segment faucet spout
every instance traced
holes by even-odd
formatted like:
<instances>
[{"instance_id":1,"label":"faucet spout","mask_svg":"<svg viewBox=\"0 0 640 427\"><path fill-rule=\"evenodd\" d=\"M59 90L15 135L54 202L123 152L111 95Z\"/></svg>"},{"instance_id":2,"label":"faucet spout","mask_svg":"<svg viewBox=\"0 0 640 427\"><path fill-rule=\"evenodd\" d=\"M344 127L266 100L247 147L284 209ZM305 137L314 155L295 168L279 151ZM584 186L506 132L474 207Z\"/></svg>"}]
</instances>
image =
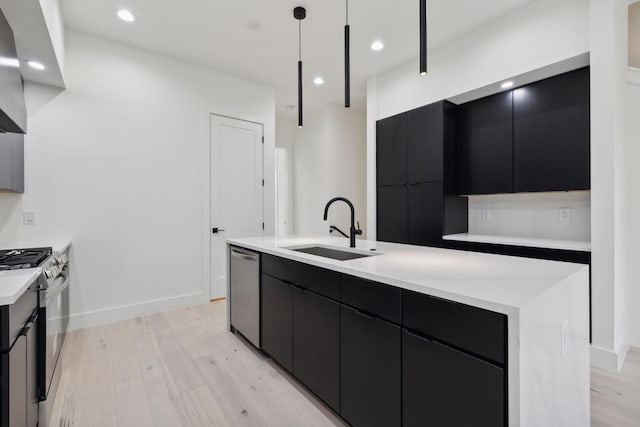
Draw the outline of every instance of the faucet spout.
<instances>
[{"instance_id":1,"label":"faucet spout","mask_svg":"<svg viewBox=\"0 0 640 427\"><path fill-rule=\"evenodd\" d=\"M349 206L351 215L350 237L350 247L355 248L356 235L361 235L363 231L355 227L355 210L353 204L347 199L343 197L335 197L328 202L325 207L323 219L326 221L328 218L328 212L330 207L334 202L339 201L345 202Z\"/></svg>"}]
</instances>

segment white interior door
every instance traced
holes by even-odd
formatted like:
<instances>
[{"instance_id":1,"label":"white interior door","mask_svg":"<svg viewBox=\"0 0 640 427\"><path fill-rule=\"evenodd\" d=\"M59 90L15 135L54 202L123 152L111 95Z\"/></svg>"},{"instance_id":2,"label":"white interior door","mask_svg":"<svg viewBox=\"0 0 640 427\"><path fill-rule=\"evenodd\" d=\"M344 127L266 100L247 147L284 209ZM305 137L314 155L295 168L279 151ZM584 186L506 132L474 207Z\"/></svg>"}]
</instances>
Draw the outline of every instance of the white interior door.
<instances>
[{"instance_id":1,"label":"white interior door","mask_svg":"<svg viewBox=\"0 0 640 427\"><path fill-rule=\"evenodd\" d=\"M232 238L262 236L264 232L263 227L263 125L215 115L210 115L211 189L210 207L211 217L211 299L226 297L226 239ZM218 232L213 231L217 228Z\"/></svg>"}]
</instances>

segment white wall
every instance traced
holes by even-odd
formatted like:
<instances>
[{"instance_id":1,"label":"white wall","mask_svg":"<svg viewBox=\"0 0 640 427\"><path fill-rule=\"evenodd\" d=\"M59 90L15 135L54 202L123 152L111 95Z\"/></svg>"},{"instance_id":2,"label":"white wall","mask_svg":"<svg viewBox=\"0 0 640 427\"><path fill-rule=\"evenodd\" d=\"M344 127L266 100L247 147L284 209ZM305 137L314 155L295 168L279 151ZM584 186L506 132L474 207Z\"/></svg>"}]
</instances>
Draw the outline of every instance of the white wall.
<instances>
[{"instance_id":1,"label":"white wall","mask_svg":"<svg viewBox=\"0 0 640 427\"><path fill-rule=\"evenodd\" d=\"M366 148L365 113L354 109L346 109L340 106L331 105L324 108L305 115L304 127L295 131L294 160L294 202L295 230L297 234L328 235L329 225L336 225L348 234L350 225L350 211L345 203L339 202L331 207L328 222L323 221L324 206L331 198L339 196L346 197L354 204L356 216L366 234Z\"/></svg>"},{"instance_id":2,"label":"white wall","mask_svg":"<svg viewBox=\"0 0 640 427\"><path fill-rule=\"evenodd\" d=\"M51 41L60 70L63 80L65 75L65 29L59 0L39 0L43 13L44 18L50 35Z\"/></svg>"},{"instance_id":3,"label":"white wall","mask_svg":"<svg viewBox=\"0 0 640 427\"><path fill-rule=\"evenodd\" d=\"M626 58L627 28L627 8L625 2L618 0L590 0L591 110L591 158L592 270L592 311L593 331L592 364L614 371L620 368L628 345L628 326L626 304L628 287L625 278L625 264L627 257L625 252L626 226L623 215L624 200L630 190L624 181L624 73Z\"/></svg>"},{"instance_id":4,"label":"white wall","mask_svg":"<svg viewBox=\"0 0 640 427\"><path fill-rule=\"evenodd\" d=\"M368 226L370 238L375 238L375 121L391 115L467 92L588 52L589 48L589 9L587 0L538 0L470 32L451 42L429 52L429 74L423 77L417 73L417 61L408 62L368 81L367 100L367 170Z\"/></svg>"},{"instance_id":5,"label":"white wall","mask_svg":"<svg viewBox=\"0 0 640 427\"><path fill-rule=\"evenodd\" d=\"M586 191L578 192L558 192L469 196L469 233L475 234L572 240L583 241L590 241L591 226L590 209L590 192ZM560 208L567 208L571 209L570 221L560 221ZM481 214L484 209L491 210L488 218L483 219Z\"/></svg>"},{"instance_id":6,"label":"white wall","mask_svg":"<svg viewBox=\"0 0 640 427\"><path fill-rule=\"evenodd\" d=\"M287 178L285 183L282 176L278 176L278 188L276 189L277 207L279 211L286 205L286 225L280 225L282 216L278 211L278 234L282 236L285 232L289 235L295 233L295 217L293 196L294 192L294 164L293 159L295 136L294 130L297 126L294 119L281 116L276 116L275 127L276 147L286 151L286 158ZM286 187L285 195L286 199L286 203L282 195L283 191L280 191L281 185ZM278 167L280 167L277 160Z\"/></svg>"},{"instance_id":7,"label":"white wall","mask_svg":"<svg viewBox=\"0 0 640 427\"><path fill-rule=\"evenodd\" d=\"M141 50L73 32L67 34L66 91L28 84L26 92L29 116L29 133L26 139L26 193L22 196L0 194L0 242L10 244L14 242L66 238L73 239L71 306L73 327L84 326L209 300L209 112L263 123L265 130L265 211L266 233L273 234L275 221L274 168L275 97L272 88ZM22 226L21 220L22 209L37 209L39 218L38 226Z\"/></svg>"},{"instance_id":8,"label":"white wall","mask_svg":"<svg viewBox=\"0 0 640 427\"><path fill-rule=\"evenodd\" d=\"M636 191L640 183L640 169L637 164L640 154L640 122L637 117L640 110L640 70L630 70L627 78L628 82L625 88L625 110L627 119L625 124L626 136L626 141L624 153L625 163L625 179L629 189L624 200L625 204L623 208L624 216L624 221L627 225L626 234L626 274L628 290L627 304L630 344L640 349L640 229L640 192Z\"/></svg>"},{"instance_id":9,"label":"white wall","mask_svg":"<svg viewBox=\"0 0 640 427\"><path fill-rule=\"evenodd\" d=\"M640 68L640 2L636 2L635 4L629 6L628 33L628 65L638 68Z\"/></svg>"}]
</instances>

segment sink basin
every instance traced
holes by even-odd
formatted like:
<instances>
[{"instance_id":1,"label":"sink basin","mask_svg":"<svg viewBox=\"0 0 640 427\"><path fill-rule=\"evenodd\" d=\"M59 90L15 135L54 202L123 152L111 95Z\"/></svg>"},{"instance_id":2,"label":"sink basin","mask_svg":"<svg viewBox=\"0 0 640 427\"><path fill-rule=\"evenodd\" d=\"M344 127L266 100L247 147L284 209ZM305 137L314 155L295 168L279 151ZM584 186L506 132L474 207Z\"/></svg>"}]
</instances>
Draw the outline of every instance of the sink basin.
<instances>
[{"instance_id":1,"label":"sink basin","mask_svg":"<svg viewBox=\"0 0 640 427\"><path fill-rule=\"evenodd\" d=\"M322 246L307 246L305 247L295 247L283 248L295 251L337 260L343 261L379 255L375 253L365 253L352 251L348 251L330 248Z\"/></svg>"}]
</instances>

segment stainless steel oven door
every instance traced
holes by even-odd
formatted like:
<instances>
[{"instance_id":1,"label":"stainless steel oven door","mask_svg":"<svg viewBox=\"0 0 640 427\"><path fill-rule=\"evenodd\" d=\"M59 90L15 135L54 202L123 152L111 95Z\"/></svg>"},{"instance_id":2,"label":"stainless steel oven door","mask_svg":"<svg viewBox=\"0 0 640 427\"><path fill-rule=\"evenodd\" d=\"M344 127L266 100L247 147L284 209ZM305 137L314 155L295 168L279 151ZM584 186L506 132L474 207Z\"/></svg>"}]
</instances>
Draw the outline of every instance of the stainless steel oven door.
<instances>
[{"instance_id":1,"label":"stainless steel oven door","mask_svg":"<svg viewBox=\"0 0 640 427\"><path fill-rule=\"evenodd\" d=\"M55 378L59 372L55 372L61 350L65 337L69 320L69 292L68 288L69 280L68 272L65 268L55 279L49 281L49 286L46 292L46 353L45 357L46 369L46 387L47 399L51 398L48 393L57 386Z\"/></svg>"}]
</instances>

